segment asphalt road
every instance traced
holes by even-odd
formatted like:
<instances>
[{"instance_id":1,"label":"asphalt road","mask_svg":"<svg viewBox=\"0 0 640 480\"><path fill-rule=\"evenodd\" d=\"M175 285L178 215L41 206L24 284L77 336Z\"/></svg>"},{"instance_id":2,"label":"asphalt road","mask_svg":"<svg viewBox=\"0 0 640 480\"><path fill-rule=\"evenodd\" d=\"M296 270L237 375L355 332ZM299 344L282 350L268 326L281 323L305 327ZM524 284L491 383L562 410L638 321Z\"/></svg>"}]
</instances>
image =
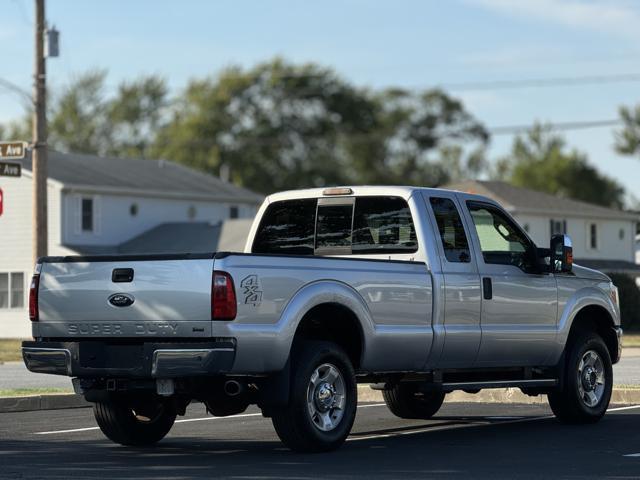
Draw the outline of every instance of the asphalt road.
<instances>
[{"instance_id":1,"label":"asphalt road","mask_svg":"<svg viewBox=\"0 0 640 480\"><path fill-rule=\"evenodd\" d=\"M276 436L270 422L253 409L238 417L216 418L206 416L202 404L193 405L168 436L154 448L133 448L117 446L106 440L96 428L90 409L0 414L0 478L33 479L85 478L150 479L223 478L255 479L364 478L570 478L640 478L640 407L613 407L599 424L586 426L565 426L548 417L549 411L545 406L482 404L446 404L432 421L406 421L394 418L382 404L361 405L351 437L340 451L324 454L306 455L293 453L283 447Z\"/></svg>"}]
</instances>

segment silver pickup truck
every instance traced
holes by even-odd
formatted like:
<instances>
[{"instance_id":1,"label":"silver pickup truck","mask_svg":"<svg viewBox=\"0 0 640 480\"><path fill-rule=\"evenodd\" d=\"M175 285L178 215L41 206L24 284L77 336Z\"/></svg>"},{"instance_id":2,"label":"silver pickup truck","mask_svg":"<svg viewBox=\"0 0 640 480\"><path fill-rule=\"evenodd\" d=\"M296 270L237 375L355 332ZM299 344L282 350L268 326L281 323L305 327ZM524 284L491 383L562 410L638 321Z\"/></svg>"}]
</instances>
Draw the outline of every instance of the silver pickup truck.
<instances>
[{"instance_id":1,"label":"silver pickup truck","mask_svg":"<svg viewBox=\"0 0 640 480\"><path fill-rule=\"evenodd\" d=\"M126 446L152 444L163 438L191 401L202 401L213 416L236 415L254 403L271 419L281 440L294 451L323 451L338 448L348 436L356 414L358 382L380 389L391 412L402 418L427 419L438 411L447 393L458 389L474 393L487 388L515 387L530 395L546 394L553 411L563 423L595 423L605 414L612 392L612 365L621 358L621 331L617 289L605 274L573 265L571 243L567 236L553 236L548 248L539 248L499 204L485 197L454 191L408 187L342 187L278 193L266 198L254 222L244 253L43 258L37 263L29 301L34 340L23 342L23 358L30 371L71 376L75 390L93 403L97 423L108 438Z\"/></svg>"}]
</instances>

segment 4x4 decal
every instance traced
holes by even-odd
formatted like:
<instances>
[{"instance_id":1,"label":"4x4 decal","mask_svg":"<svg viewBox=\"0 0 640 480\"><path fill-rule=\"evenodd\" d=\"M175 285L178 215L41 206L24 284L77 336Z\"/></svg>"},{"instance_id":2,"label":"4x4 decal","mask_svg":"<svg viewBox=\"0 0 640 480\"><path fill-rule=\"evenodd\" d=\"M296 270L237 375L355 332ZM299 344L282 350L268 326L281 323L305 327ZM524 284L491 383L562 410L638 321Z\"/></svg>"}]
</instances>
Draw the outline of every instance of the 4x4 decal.
<instances>
[{"instance_id":1,"label":"4x4 decal","mask_svg":"<svg viewBox=\"0 0 640 480\"><path fill-rule=\"evenodd\" d=\"M251 304L255 306L261 303L262 297L262 293L257 275L253 274L246 277L241 281L240 286L242 289L244 297L245 297L244 302L246 304Z\"/></svg>"}]
</instances>

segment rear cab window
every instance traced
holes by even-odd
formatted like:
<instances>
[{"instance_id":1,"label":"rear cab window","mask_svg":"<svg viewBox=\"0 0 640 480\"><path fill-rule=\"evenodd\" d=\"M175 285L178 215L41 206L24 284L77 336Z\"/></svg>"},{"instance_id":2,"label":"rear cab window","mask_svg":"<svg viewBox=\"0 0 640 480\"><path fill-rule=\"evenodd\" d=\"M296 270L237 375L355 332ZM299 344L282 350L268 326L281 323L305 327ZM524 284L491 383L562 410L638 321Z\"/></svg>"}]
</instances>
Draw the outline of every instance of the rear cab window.
<instances>
[{"instance_id":1,"label":"rear cab window","mask_svg":"<svg viewBox=\"0 0 640 480\"><path fill-rule=\"evenodd\" d=\"M415 227L408 204L403 198L390 196L364 196L362 197L340 197L279 201L268 206L258 228L251 252L258 253L308 255L327 255L415 253L418 249Z\"/></svg>"}]
</instances>

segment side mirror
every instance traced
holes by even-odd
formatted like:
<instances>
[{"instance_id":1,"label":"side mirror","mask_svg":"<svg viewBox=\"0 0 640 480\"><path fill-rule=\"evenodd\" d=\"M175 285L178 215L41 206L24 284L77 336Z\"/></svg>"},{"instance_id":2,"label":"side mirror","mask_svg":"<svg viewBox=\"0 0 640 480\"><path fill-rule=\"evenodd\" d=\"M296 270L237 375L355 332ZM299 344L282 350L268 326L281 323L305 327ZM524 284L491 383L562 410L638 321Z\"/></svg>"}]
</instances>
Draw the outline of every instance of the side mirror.
<instances>
[{"instance_id":1,"label":"side mirror","mask_svg":"<svg viewBox=\"0 0 640 480\"><path fill-rule=\"evenodd\" d=\"M568 235L554 235L551 239L550 249L551 257L550 263L552 272L556 272L567 273L572 271L573 259L572 241Z\"/></svg>"}]
</instances>

